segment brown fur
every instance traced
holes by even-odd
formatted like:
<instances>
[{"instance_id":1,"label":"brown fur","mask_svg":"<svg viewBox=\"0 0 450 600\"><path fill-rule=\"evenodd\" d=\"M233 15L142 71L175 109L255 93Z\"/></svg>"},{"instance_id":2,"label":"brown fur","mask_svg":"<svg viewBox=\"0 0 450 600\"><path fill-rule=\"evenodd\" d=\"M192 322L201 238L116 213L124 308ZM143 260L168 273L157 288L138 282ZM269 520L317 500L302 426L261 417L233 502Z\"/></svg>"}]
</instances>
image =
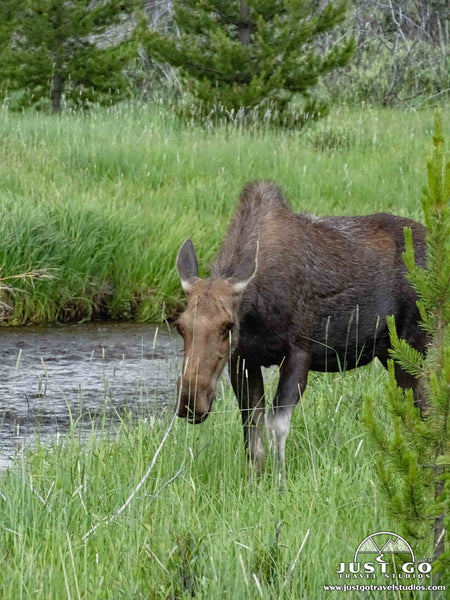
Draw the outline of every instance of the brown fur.
<instances>
[{"instance_id":1,"label":"brown fur","mask_svg":"<svg viewBox=\"0 0 450 600\"><path fill-rule=\"evenodd\" d=\"M221 248L210 269L211 277L205 280L198 279L197 263L192 243L186 243L180 251L177 263L184 287L188 292L188 305L178 321L185 348L184 371L178 385L178 414L199 423L209 414L218 378L229 357L231 380L241 408L247 451L256 463L262 455L261 428L264 411L264 390L260 366L280 365L280 379L270 419L282 460L291 411L305 388L309 370L334 371L357 367L370 361L376 356L386 365L389 345L386 315L395 315L398 333L420 351L425 352L426 338L419 324L415 293L405 277L405 268L401 254L404 249L404 226L412 228L417 262L425 265L425 227L411 220L383 213L356 217L318 217L293 213L276 184L257 181L245 187ZM413 387L417 403L421 402L418 382L397 368L399 384ZM223 328L234 322L234 328L226 335Z\"/></svg>"}]
</instances>

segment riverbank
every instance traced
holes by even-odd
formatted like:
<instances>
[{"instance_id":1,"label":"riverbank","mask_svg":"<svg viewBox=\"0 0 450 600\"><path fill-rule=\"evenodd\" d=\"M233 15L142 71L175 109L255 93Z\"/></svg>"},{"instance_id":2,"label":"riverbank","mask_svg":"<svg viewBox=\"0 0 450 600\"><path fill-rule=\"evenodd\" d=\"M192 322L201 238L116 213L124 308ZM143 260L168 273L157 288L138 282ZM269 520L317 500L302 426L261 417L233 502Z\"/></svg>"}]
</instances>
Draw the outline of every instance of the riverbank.
<instances>
[{"instance_id":1,"label":"riverbank","mask_svg":"<svg viewBox=\"0 0 450 600\"><path fill-rule=\"evenodd\" d=\"M12 308L3 308L3 324L41 323L103 319L159 321L178 310L182 295L174 263L179 246L188 236L194 240L202 272L219 246L243 185L250 180L265 178L279 182L295 210L334 215L389 211L420 219L420 194L425 178L424 164L432 130L432 111L411 112L365 108L336 110L325 120L297 132L275 132L263 127L247 130L231 125L206 130L193 125L182 125L163 109L124 105L109 109L95 110L84 115L67 113L57 117L30 112L22 114L1 112L0 173L0 263L2 276L46 268L49 278L11 282L16 290L4 290L0 299Z\"/></svg>"}]
</instances>

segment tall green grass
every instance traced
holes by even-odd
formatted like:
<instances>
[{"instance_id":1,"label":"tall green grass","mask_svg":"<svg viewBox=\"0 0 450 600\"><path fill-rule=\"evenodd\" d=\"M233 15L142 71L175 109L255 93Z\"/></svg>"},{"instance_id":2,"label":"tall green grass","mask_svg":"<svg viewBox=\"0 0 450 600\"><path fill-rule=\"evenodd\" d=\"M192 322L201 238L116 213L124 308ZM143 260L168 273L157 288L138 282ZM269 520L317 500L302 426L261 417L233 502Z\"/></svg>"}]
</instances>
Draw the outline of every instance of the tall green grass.
<instances>
[{"instance_id":1,"label":"tall green grass","mask_svg":"<svg viewBox=\"0 0 450 600\"><path fill-rule=\"evenodd\" d=\"M18 282L16 291L3 297L14 309L7 315L10 324L103 318L159 319L175 310L182 295L173 266L177 251L185 237L193 237L203 269L218 247L243 185L251 179L266 178L279 182L296 210L327 214L351 214L390 211L420 219L418 199L423 182L424 153L432 128L432 112L413 113L392 110L340 109L321 122L297 132L276 132L262 124L246 130L232 124L210 128L180 123L162 107L127 105L81 114L66 113L57 117L30 112L22 114L0 112L0 269L3 276L46 267L53 278L36 280L32 286Z\"/></svg>"},{"instance_id":2,"label":"tall green grass","mask_svg":"<svg viewBox=\"0 0 450 600\"><path fill-rule=\"evenodd\" d=\"M385 376L381 365L375 363L368 368L336 376L311 374L308 391L296 410L287 449L287 489L280 495L270 460L267 471L260 481L247 481L240 418L230 391L219 393L214 412L203 425L196 427L177 420L150 474L120 518L108 522L135 489L150 464L171 418L141 420L136 424L125 418L118 432L104 431L102 439L94 435L82 446L75 431L50 447L39 445L0 477L0 596L6 599L141 599L210 598L257 599L337 598L341 594L325 592L323 586L343 584L336 573L341 562L351 562L357 545L370 533L396 530L396 523L388 516L374 481L373 456L358 418L363 396L368 393L380 395ZM381 599L407 597L431 598L429 594L409 595L389 592L372 592L364 597ZM419 561L430 551L420 541L410 540ZM393 583L379 580L353 580L349 583ZM274 377L267 384L274 392ZM99 523L93 534L85 535ZM401 583L421 583L410 579Z\"/></svg>"}]
</instances>

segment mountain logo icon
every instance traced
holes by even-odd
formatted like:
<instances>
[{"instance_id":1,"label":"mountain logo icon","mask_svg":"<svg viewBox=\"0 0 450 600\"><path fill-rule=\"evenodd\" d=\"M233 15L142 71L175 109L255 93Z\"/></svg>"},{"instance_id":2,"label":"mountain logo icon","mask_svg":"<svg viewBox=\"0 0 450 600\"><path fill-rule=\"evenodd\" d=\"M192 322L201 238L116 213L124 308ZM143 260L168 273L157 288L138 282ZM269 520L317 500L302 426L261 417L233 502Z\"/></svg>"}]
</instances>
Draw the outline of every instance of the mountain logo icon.
<instances>
[{"instance_id":1,"label":"mountain logo icon","mask_svg":"<svg viewBox=\"0 0 450 600\"><path fill-rule=\"evenodd\" d=\"M401 555L402 559L415 563L415 559L413 551L411 547L407 541L399 535L392 532L378 532L370 535L362 541L356 550L354 558L354 562L367 560L369 554L373 556L369 558L376 560L378 563L385 562L384 558L388 559L388 555Z\"/></svg>"}]
</instances>

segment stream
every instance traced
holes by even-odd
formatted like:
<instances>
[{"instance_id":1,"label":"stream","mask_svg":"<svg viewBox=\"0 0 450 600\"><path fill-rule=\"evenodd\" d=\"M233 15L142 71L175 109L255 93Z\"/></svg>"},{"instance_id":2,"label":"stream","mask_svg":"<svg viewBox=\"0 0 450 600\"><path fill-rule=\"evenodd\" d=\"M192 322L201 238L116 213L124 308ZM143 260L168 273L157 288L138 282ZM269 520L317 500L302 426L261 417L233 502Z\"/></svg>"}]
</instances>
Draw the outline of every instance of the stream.
<instances>
[{"instance_id":1,"label":"stream","mask_svg":"<svg viewBox=\"0 0 450 600\"><path fill-rule=\"evenodd\" d=\"M88 323L83 324L42 327L0 328L0 468L6 468L14 456L25 446L33 443L36 435L42 440L50 441L58 435L67 431L70 425L70 418L79 419L78 427L86 432L92 431L92 423L105 418L118 424L120 415L126 411L137 417L145 417L173 404L176 394L175 390L178 367L181 363L182 340L166 325L159 326L133 323Z\"/></svg>"}]
</instances>

